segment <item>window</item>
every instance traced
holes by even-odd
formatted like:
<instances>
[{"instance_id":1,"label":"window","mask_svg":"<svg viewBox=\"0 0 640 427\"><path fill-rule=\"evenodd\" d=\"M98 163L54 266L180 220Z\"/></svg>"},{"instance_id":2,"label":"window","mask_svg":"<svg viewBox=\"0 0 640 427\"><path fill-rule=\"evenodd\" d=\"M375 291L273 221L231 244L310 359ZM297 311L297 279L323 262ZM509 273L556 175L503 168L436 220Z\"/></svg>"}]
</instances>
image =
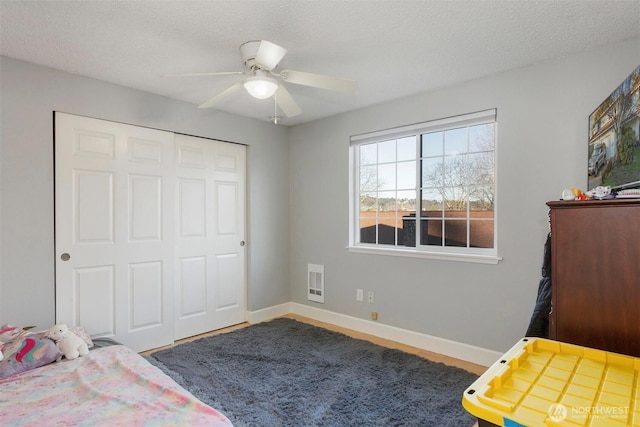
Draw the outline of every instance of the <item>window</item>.
<instances>
[{"instance_id":1,"label":"window","mask_svg":"<svg viewBox=\"0 0 640 427\"><path fill-rule=\"evenodd\" d=\"M462 258L484 262L497 262L496 235L495 182L496 109L351 137L351 152L352 200L350 249L358 251L387 252L395 255L432 256L458 259Z\"/></svg>"}]
</instances>

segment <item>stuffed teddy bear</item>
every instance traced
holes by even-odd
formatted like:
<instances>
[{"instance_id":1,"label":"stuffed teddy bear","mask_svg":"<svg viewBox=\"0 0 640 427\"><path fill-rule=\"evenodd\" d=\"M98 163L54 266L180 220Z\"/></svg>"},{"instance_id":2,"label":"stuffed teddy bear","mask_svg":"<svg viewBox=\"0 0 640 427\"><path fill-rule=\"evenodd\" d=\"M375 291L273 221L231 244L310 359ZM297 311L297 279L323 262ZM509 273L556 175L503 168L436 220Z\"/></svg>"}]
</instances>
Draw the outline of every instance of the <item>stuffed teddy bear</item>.
<instances>
[{"instance_id":1,"label":"stuffed teddy bear","mask_svg":"<svg viewBox=\"0 0 640 427\"><path fill-rule=\"evenodd\" d=\"M58 349L63 355L57 358L58 363L63 356L70 361L80 356L86 356L89 352L86 342L79 337L68 328L66 324L58 324L50 328L46 333L46 337L47 337L55 341Z\"/></svg>"}]
</instances>

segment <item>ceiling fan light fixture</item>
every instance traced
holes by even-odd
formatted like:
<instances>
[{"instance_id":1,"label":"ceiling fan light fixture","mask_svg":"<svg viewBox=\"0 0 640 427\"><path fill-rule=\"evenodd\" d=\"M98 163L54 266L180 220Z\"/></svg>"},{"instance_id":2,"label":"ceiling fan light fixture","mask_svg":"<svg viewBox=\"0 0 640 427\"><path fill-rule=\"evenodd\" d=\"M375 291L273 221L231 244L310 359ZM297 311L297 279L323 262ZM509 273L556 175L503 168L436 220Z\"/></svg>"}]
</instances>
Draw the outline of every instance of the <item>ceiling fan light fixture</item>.
<instances>
[{"instance_id":1,"label":"ceiling fan light fixture","mask_svg":"<svg viewBox=\"0 0 640 427\"><path fill-rule=\"evenodd\" d=\"M255 98L260 99L266 99L271 97L275 93L278 88L278 83L274 79L264 76L257 75L249 78L244 82L244 86L248 93Z\"/></svg>"}]
</instances>

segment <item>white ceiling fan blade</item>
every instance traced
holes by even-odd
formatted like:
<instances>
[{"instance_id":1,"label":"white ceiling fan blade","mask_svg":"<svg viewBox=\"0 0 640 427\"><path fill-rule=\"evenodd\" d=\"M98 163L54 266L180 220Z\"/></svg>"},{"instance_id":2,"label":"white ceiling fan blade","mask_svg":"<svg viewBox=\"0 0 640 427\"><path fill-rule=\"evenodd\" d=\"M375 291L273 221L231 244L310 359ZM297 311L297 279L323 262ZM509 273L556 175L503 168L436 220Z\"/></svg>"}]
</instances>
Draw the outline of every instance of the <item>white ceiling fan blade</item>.
<instances>
[{"instance_id":1,"label":"white ceiling fan blade","mask_svg":"<svg viewBox=\"0 0 640 427\"><path fill-rule=\"evenodd\" d=\"M196 73L176 74L172 74L162 75L162 77L183 77L204 76L227 75L240 75L245 74L244 72L240 71L236 71L232 72L210 72Z\"/></svg>"},{"instance_id":2,"label":"white ceiling fan blade","mask_svg":"<svg viewBox=\"0 0 640 427\"><path fill-rule=\"evenodd\" d=\"M301 109L283 85L279 85L279 86L275 94L275 99L277 104L282 110L287 117L292 117L298 115L303 111Z\"/></svg>"},{"instance_id":3,"label":"white ceiling fan blade","mask_svg":"<svg viewBox=\"0 0 640 427\"><path fill-rule=\"evenodd\" d=\"M255 58L255 63L263 69L269 71L275 68L286 54L287 50L284 48L268 41L262 40L257 51Z\"/></svg>"},{"instance_id":4,"label":"white ceiling fan blade","mask_svg":"<svg viewBox=\"0 0 640 427\"><path fill-rule=\"evenodd\" d=\"M280 72L280 77L285 81L290 83L308 86L335 91L346 92L355 92L357 85L357 81L330 76L299 71L291 70L284 70Z\"/></svg>"},{"instance_id":5,"label":"white ceiling fan blade","mask_svg":"<svg viewBox=\"0 0 640 427\"><path fill-rule=\"evenodd\" d=\"M243 87L243 82L238 82L219 93L207 101L197 107L200 108L210 108L215 105L234 92L238 90Z\"/></svg>"}]
</instances>

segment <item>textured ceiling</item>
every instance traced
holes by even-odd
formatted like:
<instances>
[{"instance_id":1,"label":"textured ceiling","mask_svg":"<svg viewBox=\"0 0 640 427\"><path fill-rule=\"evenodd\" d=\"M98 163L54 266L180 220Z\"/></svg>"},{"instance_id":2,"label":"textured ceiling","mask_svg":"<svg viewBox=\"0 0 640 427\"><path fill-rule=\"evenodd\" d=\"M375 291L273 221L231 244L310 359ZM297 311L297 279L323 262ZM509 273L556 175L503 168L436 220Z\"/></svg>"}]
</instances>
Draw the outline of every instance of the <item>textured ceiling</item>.
<instances>
[{"instance_id":1,"label":"textured ceiling","mask_svg":"<svg viewBox=\"0 0 640 427\"><path fill-rule=\"evenodd\" d=\"M359 88L355 94L343 94L289 84L287 88L303 110L301 115L281 121L285 125L293 125L447 85L591 49L640 35L640 1L512 1L438 1L389 0L385 1L328 1L282 0L260 1L11 1L1 0L0 5L0 54L188 102L195 107L242 78L238 76L163 78L163 74L201 72L240 71L242 65L238 48L244 41L266 39L289 50L279 67L356 79ZM263 121L275 113L273 100L257 100L241 90L217 108Z\"/></svg>"}]
</instances>

